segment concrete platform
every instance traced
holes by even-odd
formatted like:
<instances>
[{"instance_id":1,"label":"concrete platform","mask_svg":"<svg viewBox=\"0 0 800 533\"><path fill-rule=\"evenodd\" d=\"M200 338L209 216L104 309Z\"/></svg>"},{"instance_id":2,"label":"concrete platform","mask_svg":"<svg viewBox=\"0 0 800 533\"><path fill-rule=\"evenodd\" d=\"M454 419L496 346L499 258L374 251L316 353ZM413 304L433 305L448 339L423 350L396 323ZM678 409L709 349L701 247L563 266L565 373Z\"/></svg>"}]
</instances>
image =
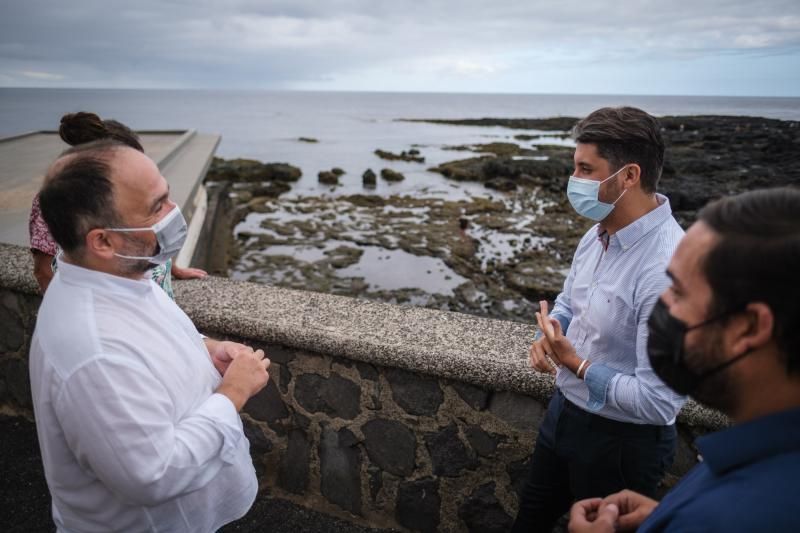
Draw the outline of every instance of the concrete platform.
<instances>
[{"instance_id":1,"label":"concrete platform","mask_svg":"<svg viewBox=\"0 0 800 533\"><path fill-rule=\"evenodd\" d=\"M202 182L221 137L217 135L199 133L194 130L177 130L173 131L144 131L138 132L146 153L156 162L170 185L173 200L180 205L190 226L189 238L177 261L181 265L188 265L202 226L206 208L206 197ZM61 140L56 132L41 131L0 139L0 242L28 247L28 219L32 200L42 184L44 175L48 167L68 145Z\"/></svg>"}]
</instances>

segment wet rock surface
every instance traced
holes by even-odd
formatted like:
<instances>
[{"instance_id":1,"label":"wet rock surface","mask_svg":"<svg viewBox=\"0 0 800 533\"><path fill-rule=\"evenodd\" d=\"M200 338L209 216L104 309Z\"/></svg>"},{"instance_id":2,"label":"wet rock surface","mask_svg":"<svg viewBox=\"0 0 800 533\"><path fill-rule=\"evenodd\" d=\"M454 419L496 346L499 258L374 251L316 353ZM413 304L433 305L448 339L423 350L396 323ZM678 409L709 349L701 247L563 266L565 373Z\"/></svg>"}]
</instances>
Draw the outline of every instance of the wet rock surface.
<instances>
[{"instance_id":1,"label":"wet rock surface","mask_svg":"<svg viewBox=\"0 0 800 533\"><path fill-rule=\"evenodd\" d=\"M401 304L411 304L508 319L531 320L538 297L554 298L560 290L574 248L589 224L575 220L564 203L540 202L538 191L508 199L441 200L401 196L353 195L335 198L263 199L258 211L247 205L242 222L236 228L229 252L232 278L280 285L286 287L361 297Z\"/></svg>"},{"instance_id":2,"label":"wet rock surface","mask_svg":"<svg viewBox=\"0 0 800 533\"><path fill-rule=\"evenodd\" d=\"M374 153L383 160L395 161L400 160L402 161L424 163L425 162L425 158L419 155L419 151L413 149L407 152L403 151L399 154L397 154L379 149L375 149Z\"/></svg>"},{"instance_id":3,"label":"wet rock surface","mask_svg":"<svg viewBox=\"0 0 800 533\"><path fill-rule=\"evenodd\" d=\"M401 181L405 179L405 176L401 173L388 168L381 169L381 176L384 180L388 181L393 182Z\"/></svg>"},{"instance_id":4,"label":"wet rock surface","mask_svg":"<svg viewBox=\"0 0 800 533\"><path fill-rule=\"evenodd\" d=\"M362 181L365 186L375 186L377 182L377 176L372 169L367 169L362 175Z\"/></svg>"},{"instance_id":5,"label":"wet rock surface","mask_svg":"<svg viewBox=\"0 0 800 533\"><path fill-rule=\"evenodd\" d=\"M754 117L732 116L666 116L659 118L666 145L665 164L658 190L669 197L680 223L687 225L693 221L697 210L714 198L758 188L800 184L800 122ZM549 157L547 161L511 162L503 158L528 155L521 148L516 151L507 142L466 147L476 152L490 152L498 156L493 160L455 162L433 170L453 174L453 179L469 179L486 182L510 172L512 178L525 174L550 181L562 175L556 163L564 163L571 170L571 150L560 146L534 146L534 153ZM418 122L473 126L500 126L511 129L565 130L560 135L565 135L577 122L579 118L560 117L551 119L522 119L412 120ZM520 134L513 137L519 141L533 140L538 136Z\"/></svg>"},{"instance_id":6,"label":"wet rock surface","mask_svg":"<svg viewBox=\"0 0 800 533\"><path fill-rule=\"evenodd\" d=\"M230 277L295 288L468 313L495 318L532 322L540 299L552 300L560 292L578 241L593 223L575 215L564 194L572 166L573 147L565 139L578 119L569 116L549 119L505 119L433 120L421 122L471 126L496 126L506 137L492 142L439 147L461 157L429 167L430 182L455 187L484 186L484 192L437 197L422 190L412 194L368 193L378 185L376 172L366 169L361 178L367 194L290 197L290 182L299 178L300 170L287 164L265 164L250 160L215 160L207 179L234 181L230 195L234 205L233 228L227 253ZM751 117L694 116L660 118L668 151L659 190L668 196L678 221L685 227L694 221L698 209L714 198L760 187L800 184L800 123ZM416 148L396 154L378 149L380 156L401 166L380 170L383 181L394 185L422 154ZM334 171L324 171L331 184L340 179Z\"/></svg>"},{"instance_id":7,"label":"wet rock surface","mask_svg":"<svg viewBox=\"0 0 800 533\"><path fill-rule=\"evenodd\" d=\"M331 171L320 171L318 174L318 179L319 183L330 185L339 185L339 176L335 173Z\"/></svg>"},{"instance_id":8,"label":"wet rock surface","mask_svg":"<svg viewBox=\"0 0 800 533\"><path fill-rule=\"evenodd\" d=\"M289 182L297 181L301 177L302 173L300 169L287 163L263 163L259 161L247 159L239 159L227 160L215 157L206 176L206 181L264 182L276 181Z\"/></svg>"}]
</instances>

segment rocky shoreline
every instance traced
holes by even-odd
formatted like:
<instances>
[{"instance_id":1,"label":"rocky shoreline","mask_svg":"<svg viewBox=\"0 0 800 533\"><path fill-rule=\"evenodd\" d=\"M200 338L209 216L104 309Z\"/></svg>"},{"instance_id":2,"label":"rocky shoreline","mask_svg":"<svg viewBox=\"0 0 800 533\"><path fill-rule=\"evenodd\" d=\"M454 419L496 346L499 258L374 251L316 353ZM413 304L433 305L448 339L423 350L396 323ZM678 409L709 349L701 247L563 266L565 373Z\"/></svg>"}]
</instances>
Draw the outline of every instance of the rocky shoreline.
<instances>
[{"instance_id":1,"label":"rocky shoreline","mask_svg":"<svg viewBox=\"0 0 800 533\"><path fill-rule=\"evenodd\" d=\"M575 216L563 193L572 168L572 146L539 143L541 137L567 137L577 118L559 117L550 119L412 120L441 124L475 126L494 126L508 130L509 141L441 147L468 156L430 167L432 181L438 173L451 183L478 182L488 188L486 197L443 199L416 195L372 195L374 172L364 182L364 193L337 197L321 196L286 197L292 183L301 177L300 169L284 163L215 159L206 180L228 192L232 206L227 253L228 274L234 278L397 303L419 305L530 323L539 299L553 299L561 289L575 246L591 224ZM669 197L677 218L685 226L692 222L699 208L718 196L766 186L800 185L800 123L750 117L693 116L660 118L667 146L666 162L659 190ZM415 149L395 154L376 148L376 153L381 159L423 162L426 155ZM343 173L320 168L320 181L335 187ZM397 179L387 167L378 172L385 180ZM365 169L349 169L353 179L361 179ZM517 129L543 132L514 134Z\"/></svg>"}]
</instances>

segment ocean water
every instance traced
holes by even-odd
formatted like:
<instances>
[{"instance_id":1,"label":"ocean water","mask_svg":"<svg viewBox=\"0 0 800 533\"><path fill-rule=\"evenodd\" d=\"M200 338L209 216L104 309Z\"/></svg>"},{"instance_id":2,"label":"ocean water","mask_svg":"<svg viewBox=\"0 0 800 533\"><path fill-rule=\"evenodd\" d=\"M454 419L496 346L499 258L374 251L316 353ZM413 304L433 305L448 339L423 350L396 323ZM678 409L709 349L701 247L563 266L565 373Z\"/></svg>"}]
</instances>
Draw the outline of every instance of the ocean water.
<instances>
[{"instance_id":1,"label":"ocean water","mask_svg":"<svg viewBox=\"0 0 800 533\"><path fill-rule=\"evenodd\" d=\"M537 133L494 127L470 127L401 122L400 118L451 118L584 116L596 108L608 105L636 105L655 115L744 115L800 120L800 98L663 96L562 95L462 94L158 90L0 89L0 137L41 129L56 129L62 114L82 110L94 111L105 118L115 118L136 129L193 129L223 135L217 154L225 158L242 157L274 162L287 162L300 167L304 175L292 194L348 194L361 191L361 175L368 167L377 172L385 166L405 173L406 181L391 185L380 180L375 194L416 193L451 197L488 194L480 185L452 184L425 169L442 162L469 156L465 153L442 150L443 146L510 140L518 133ZM417 147L426 158L425 164L383 161L373 154L376 148L397 152ZM317 172L339 166L348 172L336 189L317 184ZM536 142L550 143L570 141L547 137ZM320 140L313 144L297 141L302 136Z\"/></svg>"},{"instance_id":2,"label":"ocean water","mask_svg":"<svg viewBox=\"0 0 800 533\"><path fill-rule=\"evenodd\" d=\"M598 107L613 105L635 105L655 115L743 115L800 120L800 98L679 97L671 96L443 94L233 91L0 89L0 137L57 127L62 114L83 110L92 111L105 118L115 118L138 130L169 129L193 129L223 135L217 154L227 158L252 158L267 162L286 162L302 168L303 176L283 198L304 202L305 197L327 197L366 192L372 194L455 200L478 197L502 200L517 217L511 229L471 226L470 235L480 242L478 254L483 269L490 260L507 261L517 253L521 231L529 236L538 212L515 204L523 200L518 195L495 192L477 183L452 182L427 169L447 161L475 156L470 152L446 150L448 146L506 141L529 145L542 143L571 145L570 139L551 134L526 142L515 141L514 135L545 133L494 127L470 127L398 121L405 118L447 118L584 116ZM306 242L302 238L298 244L249 248L228 273L233 277L289 286L293 283L305 286L297 267L277 268L275 258L289 257L306 265L316 265L330 249L345 244L362 249L360 262L335 272L336 277L363 279L371 289L389 291L413 287L429 294L452 295L455 287L465 281L438 258L411 254L399 248L355 245L365 237L341 235L349 241ZM300 217L289 202L276 202L275 210L267 214L251 213L232 230L270 235L261 223L268 219L284 225ZM360 175L369 167L379 175L381 168L392 168L407 176L403 182L390 183L378 178L377 189L364 191ZM382 160L372 153L379 148L397 153L416 147L426 159L424 163ZM317 172L339 167L347 171L336 188L318 183ZM365 222L369 234L391 235L395 229ZM324 207L331 211L329 220L336 221L342 205L332 198ZM502 302L507 310L519 304L512 299ZM317 143L299 142L300 136L318 139ZM321 220L319 208L315 206L313 219ZM534 234L532 238L543 246L548 244ZM426 214L421 211L418 222L425 224Z\"/></svg>"}]
</instances>

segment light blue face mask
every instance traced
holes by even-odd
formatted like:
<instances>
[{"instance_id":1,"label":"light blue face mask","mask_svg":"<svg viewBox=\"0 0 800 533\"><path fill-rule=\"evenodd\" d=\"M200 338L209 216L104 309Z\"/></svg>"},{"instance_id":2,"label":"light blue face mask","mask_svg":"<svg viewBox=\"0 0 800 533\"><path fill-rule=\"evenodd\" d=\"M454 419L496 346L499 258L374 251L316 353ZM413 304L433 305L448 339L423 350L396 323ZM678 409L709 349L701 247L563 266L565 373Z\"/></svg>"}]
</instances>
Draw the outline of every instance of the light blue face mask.
<instances>
[{"instance_id":1,"label":"light blue face mask","mask_svg":"<svg viewBox=\"0 0 800 533\"><path fill-rule=\"evenodd\" d=\"M599 192L601 184L611 179L621 172L628 165L625 165L607 178L601 181L591 180L574 176L570 176L567 191L567 195L570 203L577 213L597 222L601 221L609 215L619 200L625 193L627 189L612 203L607 203L599 201Z\"/></svg>"},{"instance_id":2,"label":"light blue face mask","mask_svg":"<svg viewBox=\"0 0 800 533\"><path fill-rule=\"evenodd\" d=\"M155 265L163 264L179 252L185 242L188 231L186 222L179 207L177 206L153 226L136 228L104 228L108 231L123 232L135 232L152 231L156 236L159 248L154 256L133 256L114 253L118 257L135 260L146 260Z\"/></svg>"}]
</instances>

